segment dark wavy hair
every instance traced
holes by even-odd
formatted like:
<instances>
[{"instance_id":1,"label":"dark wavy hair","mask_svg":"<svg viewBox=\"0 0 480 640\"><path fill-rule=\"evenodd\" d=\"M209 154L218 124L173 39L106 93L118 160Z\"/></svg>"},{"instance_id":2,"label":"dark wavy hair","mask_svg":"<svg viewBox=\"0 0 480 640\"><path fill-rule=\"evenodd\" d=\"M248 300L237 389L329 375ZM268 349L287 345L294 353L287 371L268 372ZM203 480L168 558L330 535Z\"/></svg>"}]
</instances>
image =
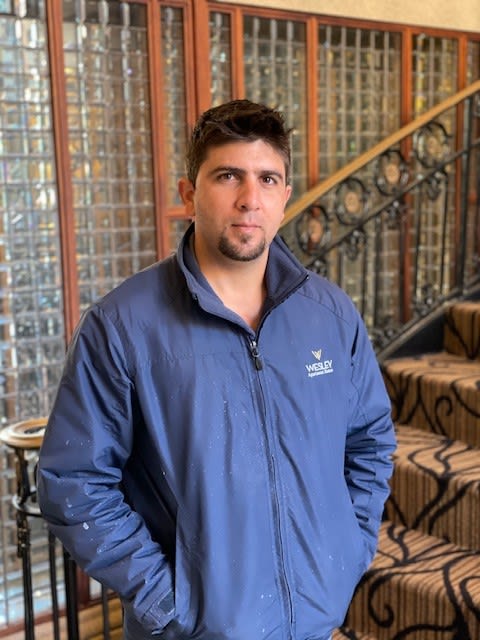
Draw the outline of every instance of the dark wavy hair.
<instances>
[{"instance_id":1,"label":"dark wavy hair","mask_svg":"<svg viewBox=\"0 0 480 640\"><path fill-rule=\"evenodd\" d=\"M290 137L291 129L286 128L284 116L280 112L265 105L244 99L231 101L209 109L200 116L193 130L188 146L186 156L186 165L187 177L194 186L200 166L204 162L209 148L216 147L236 141L245 142L253 142L257 140L262 140L276 150L283 158L285 166L286 182L289 183L291 158Z\"/></svg>"}]
</instances>

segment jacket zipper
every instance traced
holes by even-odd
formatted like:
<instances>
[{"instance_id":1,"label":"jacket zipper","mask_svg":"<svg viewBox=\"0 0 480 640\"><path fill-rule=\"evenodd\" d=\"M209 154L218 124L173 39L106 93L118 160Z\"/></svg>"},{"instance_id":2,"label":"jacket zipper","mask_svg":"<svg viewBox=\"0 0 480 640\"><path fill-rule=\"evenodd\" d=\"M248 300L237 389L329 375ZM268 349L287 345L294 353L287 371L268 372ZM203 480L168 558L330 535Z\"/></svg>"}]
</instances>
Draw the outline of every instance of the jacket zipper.
<instances>
[{"instance_id":1,"label":"jacket zipper","mask_svg":"<svg viewBox=\"0 0 480 640\"><path fill-rule=\"evenodd\" d=\"M251 340L250 343L250 348L251 354L253 358L256 370L258 371L262 370L263 366L263 365L258 348L256 340Z\"/></svg>"},{"instance_id":2,"label":"jacket zipper","mask_svg":"<svg viewBox=\"0 0 480 640\"><path fill-rule=\"evenodd\" d=\"M281 529L280 506L278 495L276 488L276 480L275 459L273 453L269 450L270 459L269 464L275 488L272 491L274 504L273 507L274 515L277 521L279 551L280 561L282 569L282 573L279 577L284 589L284 600L286 608L288 612L290 627L288 635L291 640L292 636L292 632L294 621L292 597L290 586L286 575L283 538Z\"/></svg>"},{"instance_id":3,"label":"jacket zipper","mask_svg":"<svg viewBox=\"0 0 480 640\"><path fill-rule=\"evenodd\" d=\"M272 480L272 486L273 514L277 522L278 542L279 546L278 550L280 561L282 568L282 575L279 576L284 590L285 604L288 611L290 626L292 630L294 620L293 613L291 590L285 572L285 565L283 545L283 538L281 530L280 505L277 490L276 468L275 463L275 457L271 449L268 433L268 428L265 428L265 434L268 460L268 464ZM256 370L259 371L263 369L263 364L256 340L250 340L249 343L250 350ZM289 637L292 638L290 630ZM264 401L264 408L266 406Z\"/></svg>"}]
</instances>

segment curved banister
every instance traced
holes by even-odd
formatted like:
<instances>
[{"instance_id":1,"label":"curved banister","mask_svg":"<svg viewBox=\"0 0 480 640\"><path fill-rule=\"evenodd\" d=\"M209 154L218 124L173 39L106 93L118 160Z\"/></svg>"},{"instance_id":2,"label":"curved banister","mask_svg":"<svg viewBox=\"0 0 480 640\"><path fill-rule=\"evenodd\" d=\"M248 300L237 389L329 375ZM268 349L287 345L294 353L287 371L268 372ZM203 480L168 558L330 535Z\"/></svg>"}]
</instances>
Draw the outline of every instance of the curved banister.
<instances>
[{"instance_id":1,"label":"curved banister","mask_svg":"<svg viewBox=\"0 0 480 640\"><path fill-rule=\"evenodd\" d=\"M285 215L282 226L286 225L321 197L348 177L369 163L377 156L383 153L426 124L480 90L480 79L464 89L440 103L378 143L366 152L357 157L330 176L306 192L286 209Z\"/></svg>"},{"instance_id":2,"label":"curved banister","mask_svg":"<svg viewBox=\"0 0 480 640\"><path fill-rule=\"evenodd\" d=\"M480 79L465 89L450 97L386 138L305 193L287 209L281 231L283 239L305 267L335 282L350 295L363 317L379 358L384 358L412 345L420 328L424 329L432 323L445 305L453 300L480 294L480 149Z\"/></svg>"}]
</instances>

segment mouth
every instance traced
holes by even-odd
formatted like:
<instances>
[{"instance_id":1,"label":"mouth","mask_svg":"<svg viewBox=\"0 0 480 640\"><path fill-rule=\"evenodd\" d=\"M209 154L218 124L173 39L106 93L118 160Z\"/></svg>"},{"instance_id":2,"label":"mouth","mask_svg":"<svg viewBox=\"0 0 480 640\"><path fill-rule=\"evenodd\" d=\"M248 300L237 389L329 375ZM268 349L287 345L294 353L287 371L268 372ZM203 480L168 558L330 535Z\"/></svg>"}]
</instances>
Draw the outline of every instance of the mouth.
<instances>
[{"instance_id":1,"label":"mouth","mask_svg":"<svg viewBox=\"0 0 480 640\"><path fill-rule=\"evenodd\" d=\"M250 230L259 229L260 225L252 223L244 222L240 222L242 223L236 223L232 224L232 228L237 228L243 230Z\"/></svg>"}]
</instances>

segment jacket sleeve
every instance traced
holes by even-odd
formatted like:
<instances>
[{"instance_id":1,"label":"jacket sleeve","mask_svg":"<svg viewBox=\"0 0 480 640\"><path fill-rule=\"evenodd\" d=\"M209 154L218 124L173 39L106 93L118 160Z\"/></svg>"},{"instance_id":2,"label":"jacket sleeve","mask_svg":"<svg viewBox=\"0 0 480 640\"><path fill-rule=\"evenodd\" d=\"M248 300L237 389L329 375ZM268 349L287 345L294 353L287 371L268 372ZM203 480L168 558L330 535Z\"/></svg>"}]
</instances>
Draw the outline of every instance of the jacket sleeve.
<instances>
[{"instance_id":1,"label":"jacket sleeve","mask_svg":"<svg viewBox=\"0 0 480 640\"><path fill-rule=\"evenodd\" d=\"M120 337L114 326L97 306L86 313L77 329L67 354L65 366L40 452L37 478L40 509L51 530L85 572L117 592L125 605L144 628L152 632L161 630L175 616L171 569L159 545L153 541L142 518L128 506L122 491L122 471L131 451L134 429L132 407L133 387Z\"/></svg>"},{"instance_id":2,"label":"jacket sleeve","mask_svg":"<svg viewBox=\"0 0 480 640\"><path fill-rule=\"evenodd\" d=\"M391 417L391 406L376 357L362 319L357 314L357 325L351 355L353 395L352 399L351 416L347 431L345 458L345 475L355 512L360 526L365 535L371 561L376 550L378 533L382 517L384 505L390 491L389 482L393 469L392 455L396 447L395 433Z\"/></svg>"}]
</instances>

